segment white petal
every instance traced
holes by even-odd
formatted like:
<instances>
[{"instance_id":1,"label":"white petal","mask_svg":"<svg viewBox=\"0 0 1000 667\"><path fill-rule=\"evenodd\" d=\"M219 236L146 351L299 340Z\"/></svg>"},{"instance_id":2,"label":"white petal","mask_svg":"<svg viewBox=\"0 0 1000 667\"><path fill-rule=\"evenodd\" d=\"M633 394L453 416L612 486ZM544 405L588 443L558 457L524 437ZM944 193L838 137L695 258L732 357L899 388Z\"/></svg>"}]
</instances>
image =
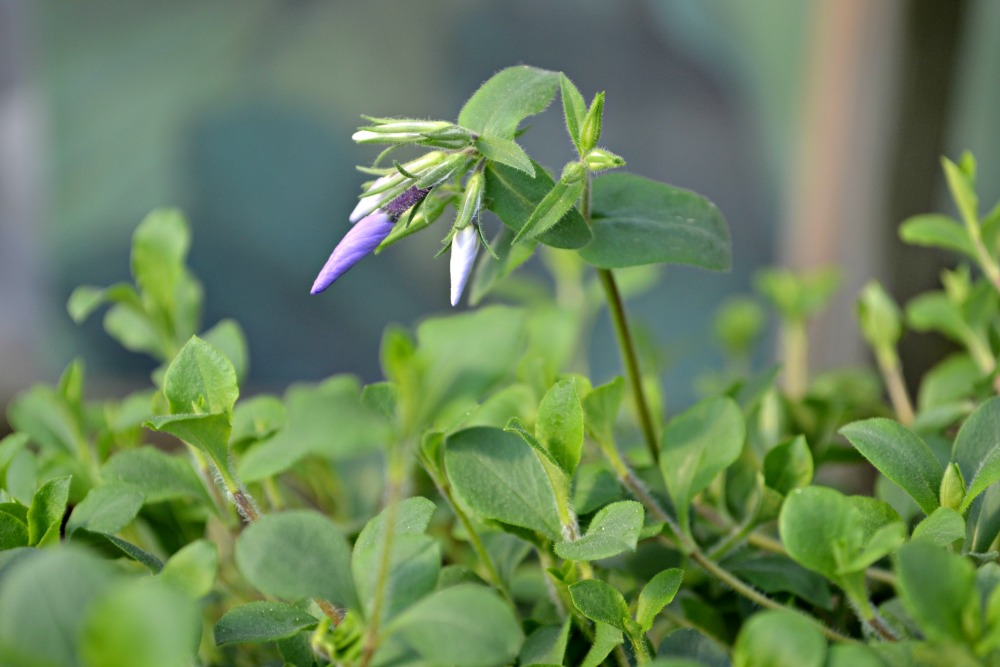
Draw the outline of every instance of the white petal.
<instances>
[{"instance_id":1,"label":"white petal","mask_svg":"<svg viewBox=\"0 0 1000 667\"><path fill-rule=\"evenodd\" d=\"M471 224L456 232L452 240L450 263L451 287L451 305L455 307L460 299L471 272L479 247L479 236L475 225Z\"/></svg>"}]
</instances>

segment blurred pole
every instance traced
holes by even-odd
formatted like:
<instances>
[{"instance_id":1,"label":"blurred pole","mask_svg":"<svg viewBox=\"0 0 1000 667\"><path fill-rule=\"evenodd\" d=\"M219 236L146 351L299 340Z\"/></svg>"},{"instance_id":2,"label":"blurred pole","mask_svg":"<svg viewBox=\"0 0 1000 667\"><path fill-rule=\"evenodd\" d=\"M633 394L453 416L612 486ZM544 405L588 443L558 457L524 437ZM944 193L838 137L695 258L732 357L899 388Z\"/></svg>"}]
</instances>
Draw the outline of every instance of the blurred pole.
<instances>
[{"instance_id":1,"label":"blurred pole","mask_svg":"<svg viewBox=\"0 0 1000 667\"><path fill-rule=\"evenodd\" d=\"M902 244L896 232L899 224L910 215L935 211L953 212L950 199L942 200L944 182L939 157L944 154L950 124L956 117L957 105L954 98L959 78L957 74L965 20L972 17L967 0L911 0L906 4L903 51L905 55L899 77L901 82L892 134L889 138L894 167L890 173L884 223L881 227L886 244L886 288L903 303L922 291L940 287L939 275L943 266L955 264L954 254ZM949 345L938 336L909 334L900 344L904 370L911 386L949 349ZM959 155L949 155L955 161Z\"/></svg>"},{"instance_id":2,"label":"blurred pole","mask_svg":"<svg viewBox=\"0 0 1000 667\"><path fill-rule=\"evenodd\" d=\"M866 353L858 332L853 303L860 288L869 278L884 278L886 188L893 158L892 125L897 116L896 85L901 57L901 20L905 11L906 0L818 0L814 6L801 121L798 132L797 153L793 158L793 187L784 228L782 262L798 270L833 264L843 271L843 281L829 311L810 330L810 367L819 370L863 363Z\"/></svg>"},{"instance_id":3,"label":"blurred pole","mask_svg":"<svg viewBox=\"0 0 1000 667\"><path fill-rule=\"evenodd\" d=\"M0 0L0 410L13 393L36 377L38 344L41 337L40 313L44 289L40 278L38 231L40 227L42 106L38 91L29 79L29 22L30 0Z\"/></svg>"}]
</instances>

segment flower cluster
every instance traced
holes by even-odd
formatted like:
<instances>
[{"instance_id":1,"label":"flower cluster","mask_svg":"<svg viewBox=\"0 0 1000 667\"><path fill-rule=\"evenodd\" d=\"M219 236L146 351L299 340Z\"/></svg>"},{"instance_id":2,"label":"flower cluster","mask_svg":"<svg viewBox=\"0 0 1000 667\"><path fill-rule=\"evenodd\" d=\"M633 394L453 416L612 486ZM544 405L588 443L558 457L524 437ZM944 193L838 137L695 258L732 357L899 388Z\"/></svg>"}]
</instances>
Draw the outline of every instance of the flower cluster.
<instances>
[{"instance_id":1,"label":"flower cluster","mask_svg":"<svg viewBox=\"0 0 1000 667\"><path fill-rule=\"evenodd\" d=\"M354 227L346 234L332 252L313 284L311 294L321 293L359 261L383 244L406 213L411 212L405 224L411 224L430 194L451 178L460 179L477 161L477 155L470 147L475 137L462 127L442 121L423 121L371 119L373 125L359 130L353 137L357 143L380 143L393 145L422 145L444 149L429 152L419 158L385 171L367 187L349 218ZM451 305L457 305L469 277L482 239L478 221L483 192L481 161L466 183L456 219L445 242L451 249ZM432 207L435 213L425 223L432 222L444 209L444 205ZM451 199L454 194L444 193L443 197Z\"/></svg>"}]
</instances>

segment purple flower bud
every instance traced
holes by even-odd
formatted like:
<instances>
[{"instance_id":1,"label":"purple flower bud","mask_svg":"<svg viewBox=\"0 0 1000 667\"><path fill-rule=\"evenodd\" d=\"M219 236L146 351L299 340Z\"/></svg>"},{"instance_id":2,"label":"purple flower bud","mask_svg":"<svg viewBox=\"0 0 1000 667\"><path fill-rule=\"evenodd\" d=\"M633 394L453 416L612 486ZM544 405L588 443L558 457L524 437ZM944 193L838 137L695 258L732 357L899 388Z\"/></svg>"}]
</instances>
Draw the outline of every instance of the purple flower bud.
<instances>
[{"instance_id":1,"label":"purple flower bud","mask_svg":"<svg viewBox=\"0 0 1000 667\"><path fill-rule=\"evenodd\" d=\"M451 305L455 307L460 299L471 272L479 247L479 234L474 222L457 231L452 239L450 262L451 288Z\"/></svg>"},{"instance_id":2,"label":"purple flower bud","mask_svg":"<svg viewBox=\"0 0 1000 667\"><path fill-rule=\"evenodd\" d=\"M328 287L355 264L378 247L391 231L395 221L380 208L362 219L349 231L335 248L314 282L310 294L318 294Z\"/></svg>"}]
</instances>

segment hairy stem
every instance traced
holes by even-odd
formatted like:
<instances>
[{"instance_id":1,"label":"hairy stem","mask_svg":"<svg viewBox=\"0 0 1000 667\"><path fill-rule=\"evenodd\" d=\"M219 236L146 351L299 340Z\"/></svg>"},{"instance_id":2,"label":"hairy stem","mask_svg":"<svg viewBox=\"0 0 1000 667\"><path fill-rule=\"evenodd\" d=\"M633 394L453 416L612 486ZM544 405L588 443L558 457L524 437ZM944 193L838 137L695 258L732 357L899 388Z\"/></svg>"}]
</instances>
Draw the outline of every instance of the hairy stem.
<instances>
[{"instance_id":1,"label":"hairy stem","mask_svg":"<svg viewBox=\"0 0 1000 667\"><path fill-rule=\"evenodd\" d=\"M373 596L373 604L370 623L367 628L363 642L362 656L360 664L364 667L370 664L378 646L381 617L384 608L391 565L391 554L399 505L405 494L405 487L408 476L408 472L404 457L405 441L391 442L387 452L385 501L386 507L384 535Z\"/></svg>"}]
</instances>

